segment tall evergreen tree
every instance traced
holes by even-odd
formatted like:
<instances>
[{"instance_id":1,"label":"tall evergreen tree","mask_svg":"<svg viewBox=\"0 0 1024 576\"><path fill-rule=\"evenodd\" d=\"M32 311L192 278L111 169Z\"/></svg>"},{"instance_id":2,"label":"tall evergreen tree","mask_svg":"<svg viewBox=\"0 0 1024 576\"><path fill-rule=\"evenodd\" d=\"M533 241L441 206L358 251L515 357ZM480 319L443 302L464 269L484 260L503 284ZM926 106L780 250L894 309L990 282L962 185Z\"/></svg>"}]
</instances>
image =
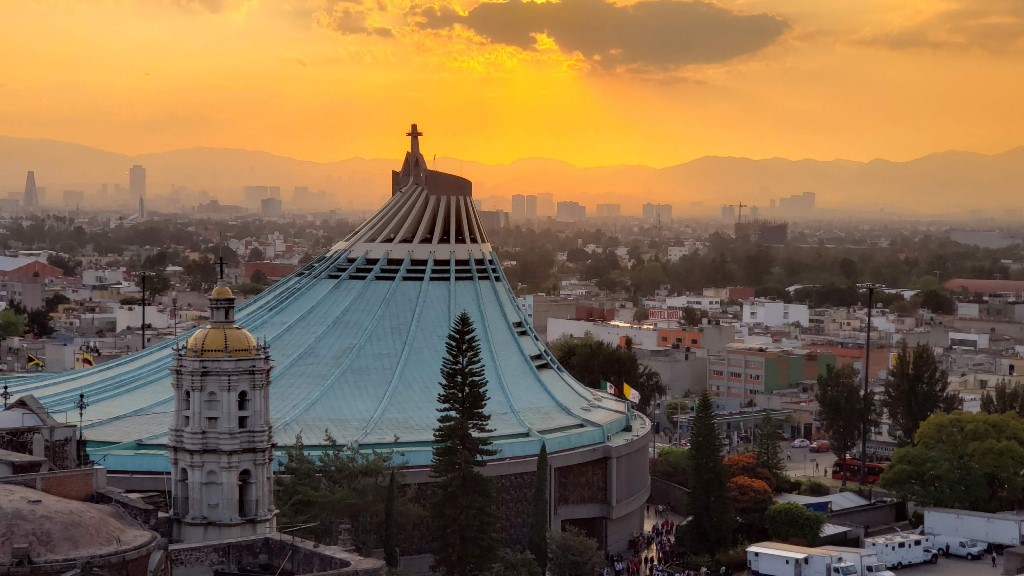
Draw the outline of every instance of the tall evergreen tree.
<instances>
[{"instance_id":1,"label":"tall evergreen tree","mask_svg":"<svg viewBox=\"0 0 1024 576\"><path fill-rule=\"evenodd\" d=\"M437 480L432 487L431 513L434 562L431 569L449 576L471 576L488 572L492 566L497 550L495 502L490 482L478 469L485 465L484 457L496 454L485 435L493 431L488 425L491 417L485 412L488 397L479 344L471 318L463 311L454 321L446 341L446 353L441 370L438 425L434 430L432 474Z\"/></svg>"},{"instance_id":2,"label":"tall evergreen tree","mask_svg":"<svg viewBox=\"0 0 1024 576\"><path fill-rule=\"evenodd\" d=\"M397 506L397 484L395 472L391 470L389 481L387 495L385 505L385 517L384 540L383 546L386 565L391 568L397 568L399 560L398 550L396 508Z\"/></svg>"},{"instance_id":3,"label":"tall evergreen tree","mask_svg":"<svg viewBox=\"0 0 1024 576\"><path fill-rule=\"evenodd\" d=\"M829 363L824 374L818 375L816 397L820 410L820 419L824 430L828 436L832 452L841 459L845 471L846 455L856 447L862 436L865 424L870 425L874 405L873 396L869 391L866 399L852 366L836 367ZM842 480L843 487L848 482L844 473Z\"/></svg>"},{"instance_id":4,"label":"tall evergreen tree","mask_svg":"<svg viewBox=\"0 0 1024 576\"><path fill-rule=\"evenodd\" d=\"M785 465L780 444L782 436L770 411L765 410L758 427L758 431L754 446L754 451L759 464L770 471L775 481L773 488L780 486L785 476Z\"/></svg>"},{"instance_id":5,"label":"tall evergreen tree","mask_svg":"<svg viewBox=\"0 0 1024 576\"><path fill-rule=\"evenodd\" d=\"M548 461L546 445L542 444L540 453L538 455L533 498L530 515L527 548L533 555L540 569L540 574L546 574L547 569L548 545Z\"/></svg>"},{"instance_id":6,"label":"tall evergreen tree","mask_svg":"<svg viewBox=\"0 0 1024 576\"><path fill-rule=\"evenodd\" d=\"M693 517L684 527L685 548L695 554L712 554L725 549L731 544L733 520L728 491L729 472L723 462L722 450L723 444L710 397L706 391L700 397L697 403L691 431L691 446L688 450L690 469L696 481L692 482L688 511Z\"/></svg>"},{"instance_id":7,"label":"tall evergreen tree","mask_svg":"<svg viewBox=\"0 0 1024 576\"><path fill-rule=\"evenodd\" d=\"M908 444L914 442L914 436L921 424L934 412L951 412L958 408L959 397L956 393L948 391L949 382L947 371L939 367L932 348L924 344L919 344L910 352L905 340L900 342L894 366L889 369L883 390L882 405L898 432L898 438L901 443Z\"/></svg>"}]
</instances>

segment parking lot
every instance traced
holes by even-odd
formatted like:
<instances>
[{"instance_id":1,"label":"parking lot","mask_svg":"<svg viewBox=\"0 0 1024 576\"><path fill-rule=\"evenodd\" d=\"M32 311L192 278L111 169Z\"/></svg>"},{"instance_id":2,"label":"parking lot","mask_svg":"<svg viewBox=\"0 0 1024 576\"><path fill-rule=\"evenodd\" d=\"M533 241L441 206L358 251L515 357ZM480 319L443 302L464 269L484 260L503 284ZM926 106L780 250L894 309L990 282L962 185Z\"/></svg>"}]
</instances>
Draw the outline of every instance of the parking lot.
<instances>
[{"instance_id":1,"label":"parking lot","mask_svg":"<svg viewBox=\"0 0 1024 576\"><path fill-rule=\"evenodd\" d=\"M926 564L907 567L899 572L899 576L962 576L972 574L980 575L985 574L995 575L1002 574L1002 556L997 556L997 568L992 568L990 557L974 561L970 561L960 558L940 558L937 564Z\"/></svg>"}]
</instances>

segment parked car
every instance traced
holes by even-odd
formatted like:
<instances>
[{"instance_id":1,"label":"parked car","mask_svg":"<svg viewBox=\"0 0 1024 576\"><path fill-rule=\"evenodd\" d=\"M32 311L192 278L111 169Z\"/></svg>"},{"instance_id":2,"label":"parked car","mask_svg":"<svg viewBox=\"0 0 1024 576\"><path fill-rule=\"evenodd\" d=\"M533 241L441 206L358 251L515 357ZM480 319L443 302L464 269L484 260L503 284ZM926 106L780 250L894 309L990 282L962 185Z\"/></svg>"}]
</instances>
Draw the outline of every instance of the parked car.
<instances>
[{"instance_id":1,"label":"parked car","mask_svg":"<svg viewBox=\"0 0 1024 576\"><path fill-rule=\"evenodd\" d=\"M819 440L812 443L809 447L810 452L822 453L830 451L830 443L826 440Z\"/></svg>"},{"instance_id":2,"label":"parked car","mask_svg":"<svg viewBox=\"0 0 1024 576\"><path fill-rule=\"evenodd\" d=\"M810 446L810 442L806 439L802 438L798 438L792 442L791 445L794 448L805 448Z\"/></svg>"}]
</instances>

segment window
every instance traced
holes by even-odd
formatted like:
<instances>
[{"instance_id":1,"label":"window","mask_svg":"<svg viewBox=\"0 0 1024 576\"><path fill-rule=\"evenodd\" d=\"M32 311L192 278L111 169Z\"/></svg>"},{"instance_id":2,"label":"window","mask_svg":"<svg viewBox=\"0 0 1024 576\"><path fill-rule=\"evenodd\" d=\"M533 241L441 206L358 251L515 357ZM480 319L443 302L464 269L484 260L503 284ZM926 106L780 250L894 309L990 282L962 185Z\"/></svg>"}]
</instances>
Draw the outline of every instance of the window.
<instances>
[{"instance_id":1,"label":"window","mask_svg":"<svg viewBox=\"0 0 1024 576\"><path fill-rule=\"evenodd\" d=\"M247 429L248 427L249 420L249 416L240 416L238 419L238 428L241 429Z\"/></svg>"},{"instance_id":2,"label":"window","mask_svg":"<svg viewBox=\"0 0 1024 576\"><path fill-rule=\"evenodd\" d=\"M724 371L722 370L712 370L712 375L715 376L724 376Z\"/></svg>"},{"instance_id":3,"label":"window","mask_svg":"<svg viewBox=\"0 0 1024 576\"><path fill-rule=\"evenodd\" d=\"M209 417L205 420L207 420L207 428L213 430L217 429L218 427L218 418L213 417Z\"/></svg>"},{"instance_id":4,"label":"window","mask_svg":"<svg viewBox=\"0 0 1024 576\"><path fill-rule=\"evenodd\" d=\"M190 410L191 402L191 394L189 390L185 390L182 400L182 410L186 411Z\"/></svg>"},{"instance_id":5,"label":"window","mask_svg":"<svg viewBox=\"0 0 1024 576\"><path fill-rule=\"evenodd\" d=\"M902 542L898 543L898 549L902 549L906 548L906 544Z\"/></svg>"},{"instance_id":6,"label":"window","mask_svg":"<svg viewBox=\"0 0 1024 576\"><path fill-rule=\"evenodd\" d=\"M216 392L211 391L207 394L205 402L203 407L204 411L211 412L220 412L220 404L218 396Z\"/></svg>"},{"instance_id":7,"label":"window","mask_svg":"<svg viewBox=\"0 0 1024 576\"><path fill-rule=\"evenodd\" d=\"M695 345L698 344L698 340L694 338L693 337L690 341L691 345Z\"/></svg>"},{"instance_id":8,"label":"window","mask_svg":"<svg viewBox=\"0 0 1024 576\"><path fill-rule=\"evenodd\" d=\"M749 373L748 378L753 381L761 381L761 375L759 374L750 374Z\"/></svg>"},{"instance_id":9,"label":"window","mask_svg":"<svg viewBox=\"0 0 1024 576\"><path fill-rule=\"evenodd\" d=\"M730 370L729 375L732 378L742 378L742 376L743 376L741 372L731 371Z\"/></svg>"},{"instance_id":10,"label":"window","mask_svg":"<svg viewBox=\"0 0 1024 576\"><path fill-rule=\"evenodd\" d=\"M756 311L752 311L750 314L750 318L753 319L757 319L757 313Z\"/></svg>"},{"instance_id":11,"label":"window","mask_svg":"<svg viewBox=\"0 0 1024 576\"><path fill-rule=\"evenodd\" d=\"M249 400L247 391L243 390L238 393L237 400L237 409L240 411L245 411L249 410Z\"/></svg>"},{"instance_id":12,"label":"window","mask_svg":"<svg viewBox=\"0 0 1024 576\"><path fill-rule=\"evenodd\" d=\"M662 342L666 342L668 341L668 337L666 336L662 336L661 339Z\"/></svg>"}]
</instances>

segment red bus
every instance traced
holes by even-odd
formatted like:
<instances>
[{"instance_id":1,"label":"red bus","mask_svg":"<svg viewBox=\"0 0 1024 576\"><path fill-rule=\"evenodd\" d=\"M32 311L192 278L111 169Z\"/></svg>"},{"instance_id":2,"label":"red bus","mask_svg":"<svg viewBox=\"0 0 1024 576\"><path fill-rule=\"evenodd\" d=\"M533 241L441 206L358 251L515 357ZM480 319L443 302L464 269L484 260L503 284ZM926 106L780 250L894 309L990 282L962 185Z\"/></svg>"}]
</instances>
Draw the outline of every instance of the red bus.
<instances>
[{"instance_id":1,"label":"red bus","mask_svg":"<svg viewBox=\"0 0 1024 576\"><path fill-rule=\"evenodd\" d=\"M844 480L844 476L847 481L859 482L861 470L861 461L854 459L848 457L845 461L845 469L843 461L837 459L833 465L832 478L835 480ZM866 483L873 484L877 482L885 469L885 465L878 463L866 463Z\"/></svg>"}]
</instances>

